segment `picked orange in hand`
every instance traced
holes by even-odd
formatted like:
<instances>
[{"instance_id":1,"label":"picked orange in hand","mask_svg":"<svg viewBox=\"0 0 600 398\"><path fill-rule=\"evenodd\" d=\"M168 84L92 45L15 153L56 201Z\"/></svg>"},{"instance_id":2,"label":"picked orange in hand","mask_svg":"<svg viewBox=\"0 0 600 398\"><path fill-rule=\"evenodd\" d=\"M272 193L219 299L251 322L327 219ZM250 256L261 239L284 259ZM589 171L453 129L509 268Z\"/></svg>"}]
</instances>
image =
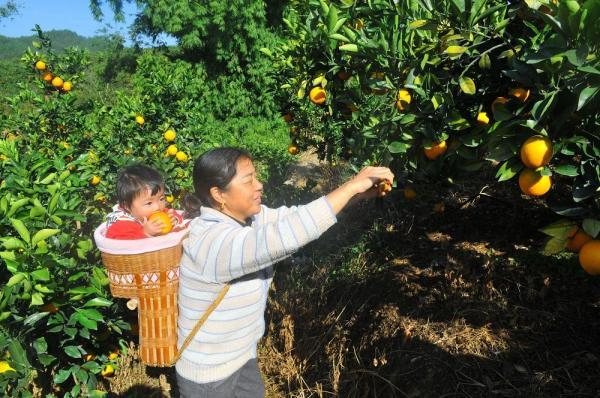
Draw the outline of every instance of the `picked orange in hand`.
<instances>
[{"instance_id":1,"label":"picked orange in hand","mask_svg":"<svg viewBox=\"0 0 600 398\"><path fill-rule=\"evenodd\" d=\"M148 220L152 222L155 220L160 220L164 225L163 229L161 231L161 235L167 234L168 233L172 230L173 226L170 216L164 212L160 211L154 213L150 216Z\"/></svg>"}]
</instances>

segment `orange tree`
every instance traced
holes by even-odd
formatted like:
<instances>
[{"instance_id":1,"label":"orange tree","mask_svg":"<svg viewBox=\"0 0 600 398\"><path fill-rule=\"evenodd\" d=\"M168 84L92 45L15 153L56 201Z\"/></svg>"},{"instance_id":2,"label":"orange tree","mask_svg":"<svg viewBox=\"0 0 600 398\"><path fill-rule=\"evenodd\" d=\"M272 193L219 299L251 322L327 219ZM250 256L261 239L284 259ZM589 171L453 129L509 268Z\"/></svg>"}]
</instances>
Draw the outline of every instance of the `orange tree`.
<instances>
[{"instance_id":1,"label":"orange tree","mask_svg":"<svg viewBox=\"0 0 600 398\"><path fill-rule=\"evenodd\" d=\"M134 339L127 331L131 329L124 302L112 299L107 289L108 281L91 239L92 232L114 203L115 180L118 168L137 160L153 165L166 176L167 200L178 208L180 195L191 187L192 162L202 151L220 145L244 146L253 154L263 180L280 173L291 156L287 152L285 122L268 114L276 109L255 113L251 106L256 95L245 89L238 77L215 76L208 73L204 65L151 50L138 54L135 73L130 76L131 85L124 89L109 87L107 91L89 95L90 80L86 76L89 53L70 48L62 53L54 52L50 41L38 30L38 39L22 59L27 78L16 83L19 91L0 106L0 305L0 389L15 397L29 397L33 381L49 394L52 390L60 396L103 396L98 381L119 371L110 347L120 346L124 351L126 339ZM52 83L57 75L63 82Z\"/></svg>"},{"instance_id":2,"label":"orange tree","mask_svg":"<svg viewBox=\"0 0 600 398\"><path fill-rule=\"evenodd\" d=\"M460 172L476 172L489 162L497 166L497 180L507 181L518 175L520 189L529 196L543 196L556 181L570 190L572 198L570 205L554 208L558 213L586 220L582 227L591 237L599 237L598 211L600 182L600 67L598 48L600 29L595 22L600 14L600 2L592 0L537 0L517 1L477 0L319 1L293 2L284 15L290 39L275 50L263 50L275 63L281 86L278 96L294 147L315 147L321 157L331 160L341 157L356 165L367 163L389 164L397 171L406 170L422 175L450 177ZM563 250L574 222L568 221L558 232L552 231L548 252Z\"/></svg>"}]
</instances>

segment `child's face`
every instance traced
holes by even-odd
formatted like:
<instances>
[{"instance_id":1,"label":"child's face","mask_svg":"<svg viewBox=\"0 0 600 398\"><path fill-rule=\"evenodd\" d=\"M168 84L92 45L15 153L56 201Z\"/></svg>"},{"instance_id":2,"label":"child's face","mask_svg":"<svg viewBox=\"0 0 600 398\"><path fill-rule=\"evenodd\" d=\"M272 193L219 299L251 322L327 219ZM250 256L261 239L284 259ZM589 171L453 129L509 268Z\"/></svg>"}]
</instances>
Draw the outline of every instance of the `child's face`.
<instances>
[{"instance_id":1,"label":"child's face","mask_svg":"<svg viewBox=\"0 0 600 398\"><path fill-rule=\"evenodd\" d=\"M151 190L147 189L135 197L128 212L134 217L140 220L143 220L155 212L164 210L166 206L166 199L164 193L164 189L162 189L154 195L151 194Z\"/></svg>"}]
</instances>

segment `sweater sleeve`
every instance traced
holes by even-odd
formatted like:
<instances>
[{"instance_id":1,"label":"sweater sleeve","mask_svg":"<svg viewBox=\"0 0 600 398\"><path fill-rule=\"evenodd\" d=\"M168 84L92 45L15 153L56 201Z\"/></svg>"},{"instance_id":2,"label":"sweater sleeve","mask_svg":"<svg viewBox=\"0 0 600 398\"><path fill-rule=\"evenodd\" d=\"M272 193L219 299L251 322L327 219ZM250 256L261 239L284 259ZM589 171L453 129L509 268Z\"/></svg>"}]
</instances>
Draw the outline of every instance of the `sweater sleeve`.
<instances>
[{"instance_id":1,"label":"sweater sleeve","mask_svg":"<svg viewBox=\"0 0 600 398\"><path fill-rule=\"evenodd\" d=\"M127 240L140 239L147 238L142 225L134 221L124 220L118 220L111 224L108 228L106 232L106 237L110 239L116 239Z\"/></svg>"},{"instance_id":2,"label":"sweater sleeve","mask_svg":"<svg viewBox=\"0 0 600 398\"><path fill-rule=\"evenodd\" d=\"M251 227L242 227L227 223L218 224L204 230L198 234L191 233L185 245L186 254L194 263L204 279L220 283L224 283L242 276L266 268L274 263L287 257L303 246L317 238L337 221L335 214L324 196L306 205L298 206L276 221L266 223Z\"/></svg>"}]
</instances>

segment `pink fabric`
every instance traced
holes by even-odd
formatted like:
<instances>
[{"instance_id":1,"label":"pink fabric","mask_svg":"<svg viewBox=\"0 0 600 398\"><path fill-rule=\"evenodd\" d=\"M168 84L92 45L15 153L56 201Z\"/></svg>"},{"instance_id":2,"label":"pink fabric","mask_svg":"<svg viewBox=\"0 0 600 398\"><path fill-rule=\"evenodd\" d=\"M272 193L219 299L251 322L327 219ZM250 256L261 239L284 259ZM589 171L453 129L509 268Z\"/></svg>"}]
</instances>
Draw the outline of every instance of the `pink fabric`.
<instances>
[{"instance_id":1,"label":"pink fabric","mask_svg":"<svg viewBox=\"0 0 600 398\"><path fill-rule=\"evenodd\" d=\"M95 229L94 235L94 239L99 250L106 253L118 255L137 254L164 249L174 246L180 243L189 230L189 220L184 220L183 224L184 228L180 231L172 232L162 236L131 240L110 239L105 236L107 227L105 222Z\"/></svg>"}]
</instances>

